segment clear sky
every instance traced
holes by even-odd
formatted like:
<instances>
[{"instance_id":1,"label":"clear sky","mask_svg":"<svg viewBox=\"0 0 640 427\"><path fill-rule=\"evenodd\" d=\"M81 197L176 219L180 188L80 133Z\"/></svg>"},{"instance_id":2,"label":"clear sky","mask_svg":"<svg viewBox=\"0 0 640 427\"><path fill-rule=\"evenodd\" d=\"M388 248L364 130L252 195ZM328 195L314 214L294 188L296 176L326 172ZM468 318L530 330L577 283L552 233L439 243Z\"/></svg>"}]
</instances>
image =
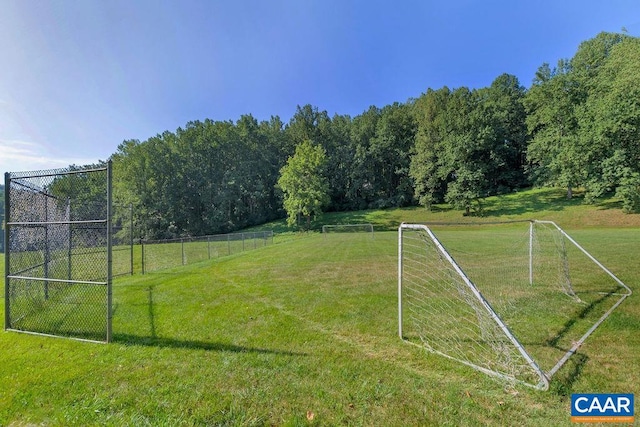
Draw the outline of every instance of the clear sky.
<instances>
[{"instance_id":1,"label":"clear sky","mask_svg":"<svg viewBox=\"0 0 640 427\"><path fill-rule=\"evenodd\" d=\"M248 112L261 121L278 114L286 123L294 113L297 105L311 104L330 113L358 115L372 105L381 106L417 97L428 88L485 87L503 72L514 74L528 88L537 69L544 61L554 65L558 59L573 57L580 43L603 31L620 32L624 26L630 35L640 36L640 0L480 0L474 1L452 0L205 0L201 1L119 0L0 0L0 172L46 169L107 159L124 139L145 140L166 130L174 131L191 120L235 120Z\"/></svg>"}]
</instances>

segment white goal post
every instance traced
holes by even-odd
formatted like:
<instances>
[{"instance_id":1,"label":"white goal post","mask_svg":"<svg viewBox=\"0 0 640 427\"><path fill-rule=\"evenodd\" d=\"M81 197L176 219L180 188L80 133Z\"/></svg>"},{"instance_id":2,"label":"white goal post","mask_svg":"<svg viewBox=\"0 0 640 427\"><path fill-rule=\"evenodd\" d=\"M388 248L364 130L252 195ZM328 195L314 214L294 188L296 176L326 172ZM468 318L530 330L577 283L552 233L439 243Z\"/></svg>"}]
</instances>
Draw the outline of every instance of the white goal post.
<instances>
[{"instance_id":1,"label":"white goal post","mask_svg":"<svg viewBox=\"0 0 640 427\"><path fill-rule=\"evenodd\" d=\"M359 224L344 224L322 225L322 231L323 235L331 233L370 233L371 237L374 238L374 228L372 224L368 223L363 223Z\"/></svg>"},{"instance_id":2,"label":"white goal post","mask_svg":"<svg viewBox=\"0 0 640 427\"><path fill-rule=\"evenodd\" d=\"M399 335L404 340L493 376L544 390L548 389L550 380L593 332L632 291L627 286L556 224L550 221L513 221L489 223L436 224L401 224L398 236L398 301Z\"/></svg>"}]
</instances>

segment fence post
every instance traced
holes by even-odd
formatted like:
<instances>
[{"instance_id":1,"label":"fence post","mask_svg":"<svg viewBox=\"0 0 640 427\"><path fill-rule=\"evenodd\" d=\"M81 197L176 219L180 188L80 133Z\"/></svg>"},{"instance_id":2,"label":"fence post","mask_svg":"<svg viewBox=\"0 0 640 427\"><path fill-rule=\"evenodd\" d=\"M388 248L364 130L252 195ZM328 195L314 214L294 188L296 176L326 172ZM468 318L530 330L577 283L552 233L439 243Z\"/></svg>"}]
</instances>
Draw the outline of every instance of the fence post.
<instances>
[{"instance_id":1,"label":"fence post","mask_svg":"<svg viewBox=\"0 0 640 427\"><path fill-rule=\"evenodd\" d=\"M141 265L142 273L144 276L145 272L145 248L144 241L141 240L140 242L141 246Z\"/></svg>"},{"instance_id":2,"label":"fence post","mask_svg":"<svg viewBox=\"0 0 640 427\"><path fill-rule=\"evenodd\" d=\"M181 241L182 260L182 264L184 267L185 263L185 257L184 240L186 239L182 238Z\"/></svg>"},{"instance_id":3,"label":"fence post","mask_svg":"<svg viewBox=\"0 0 640 427\"><path fill-rule=\"evenodd\" d=\"M113 248L113 205L112 182L112 162L110 159L107 163L107 178L106 211L107 255L107 302L106 335L105 342L111 342L112 336L112 303L113 261L113 256L112 252Z\"/></svg>"},{"instance_id":4,"label":"fence post","mask_svg":"<svg viewBox=\"0 0 640 427\"><path fill-rule=\"evenodd\" d=\"M70 225L68 225L69 236L68 247L68 266L67 264L68 271L68 275L67 273L68 280L72 280L72 270L73 266L72 261L73 234L73 227ZM67 218L71 219L71 206L70 197L67 197L67 201L66 212Z\"/></svg>"},{"instance_id":5,"label":"fence post","mask_svg":"<svg viewBox=\"0 0 640 427\"><path fill-rule=\"evenodd\" d=\"M5 201L4 211L5 217L4 241L5 265L5 290L4 294L5 298L5 319L4 326L5 330L11 328L10 315L10 279L9 277L11 273L10 266L10 261L11 251L9 246L10 244L11 213L10 209L11 181L10 174L6 171L4 176L5 190Z\"/></svg>"},{"instance_id":6,"label":"fence post","mask_svg":"<svg viewBox=\"0 0 640 427\"><path fill-rule=\"evenodd\" d=\"M134 240L133 219L133 205L131 202L130 207L130 274L133 275L134 273Z\"/></svg>"}]
</instances>

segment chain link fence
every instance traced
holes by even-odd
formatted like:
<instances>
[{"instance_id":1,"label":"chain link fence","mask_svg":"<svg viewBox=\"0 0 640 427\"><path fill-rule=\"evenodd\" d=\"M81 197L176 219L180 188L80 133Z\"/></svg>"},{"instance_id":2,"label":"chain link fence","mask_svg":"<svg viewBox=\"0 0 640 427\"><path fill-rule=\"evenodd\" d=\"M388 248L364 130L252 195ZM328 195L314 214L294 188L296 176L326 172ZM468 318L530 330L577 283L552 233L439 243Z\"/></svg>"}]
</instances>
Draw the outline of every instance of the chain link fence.
<instances>
[{"instance_id":1,"label":"chain link fence","mask_svg":"<svg viewBox=\"0 0 640 427\"><path fill-rule=\"evenodd\" d=\"M110 203L111 167L110 163L101 166L82 168L73 167L46 171L5 173L5 211L6 219L5 250L5 329L99 341L110 341L111 264Z\"/></svg>"},{"instance_id":2,"label":"chain link fence","mask_svg":"<svg viewBox=\"0 0 640 427\"><path fill-rule=\"evenodd\" d=\"M112 226L112 275L115 277L134 274L134 250L133 207L131 204L123 205L113 203Z\"/></svg>"},{"instance_id":3,"label":"chain link fence","mask_svg":"<svg viewBox=\"0 0 640 427\"><path fill-rule=\"evenodd\" d=\"M148 241L141 242L142 250L142 274L146 273L195 263L203 261L263 247L273 243L273 231L260 231L256 232L235 233L188 238Z\"/></svg>"}]
</instances>

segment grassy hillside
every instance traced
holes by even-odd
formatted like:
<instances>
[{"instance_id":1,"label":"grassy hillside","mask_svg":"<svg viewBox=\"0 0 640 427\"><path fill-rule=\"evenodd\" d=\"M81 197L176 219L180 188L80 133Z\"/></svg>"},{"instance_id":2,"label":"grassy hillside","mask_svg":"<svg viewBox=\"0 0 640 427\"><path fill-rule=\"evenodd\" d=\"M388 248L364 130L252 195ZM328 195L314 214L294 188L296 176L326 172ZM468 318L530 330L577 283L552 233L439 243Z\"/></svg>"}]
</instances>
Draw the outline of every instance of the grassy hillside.
<instances>
[{"instance_id":1,"label":"grassy hillside","mask_svg":"<svg viewBox=\"0 0 640 427\"><path fill-rule=\"evenodd\" d=\"M364 235L326 237L313 233L277 239L274 245L182 268L116 279L114 290L114 344L100 345L7 332L0 334L0 425L341 425L570 425L570 394L576 392L613 392L640 393L640 293L636 285L640 279L637 260L640 255L640 227L634 228L635 216L619 216L611 206L588 207L574 200L540 212L517 206L516 201L556 197L555 193L535 192L513 195L487 203L487 217L495 219L499 208L507 218L534 217L555 219L572 230L573 236L636 291L596 332L553 380L550 392L541 392L518 386L509 387L475 371L405 343L397 337L396 231L377 232L374 240ZM394 228L400 221L462 220L460 214L442 207L432 214L420 209L377 211L326 216L336 222L374 222L380 227Z\"/></svg>"},{"instance_id":2,"label":"grassy hillside","mask_svg":"<svg viewBox=\"0 0 640 427\"><path fill-rule=\"evenodd\" d=\"M567 200L565 190L559 189L542 188L529 190L488 198L483 201L483 211L481 215L465 217L461 211L453 209L447 204L433 206L431 211L418 207L350 212L327 213L315 224L315 231L320 230L323 224L372 223L377 230L395 230L401 222L450 222L473 221L524 220L532 219L556 221L562 228L571 229L613 227L640 227L640 214L626 214L621 211L622 204L618 199L612 198L604 199L593 205L585 204L582 191L575 191L573 199ZM272 229L279 233L291 231L282 220L266 224L252 229Z\"/></svg>"}]
</instances>

